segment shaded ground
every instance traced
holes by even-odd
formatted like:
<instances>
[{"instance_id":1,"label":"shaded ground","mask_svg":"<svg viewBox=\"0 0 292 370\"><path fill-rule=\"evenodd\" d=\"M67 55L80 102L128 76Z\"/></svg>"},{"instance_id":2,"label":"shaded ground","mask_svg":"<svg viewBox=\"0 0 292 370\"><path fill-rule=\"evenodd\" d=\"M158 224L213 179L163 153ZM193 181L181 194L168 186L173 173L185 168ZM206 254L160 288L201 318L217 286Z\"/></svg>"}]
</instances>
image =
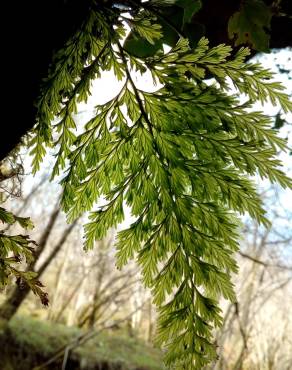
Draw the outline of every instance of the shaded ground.
<instances>
[{"instance_id":1,"label":"shaded ground","mask_svg":"<svg viewBox=\"0 0 292 370\"><path fill-rule=\"evenodd\" d=\"M1 348L0 357L0 370L31 370L36 366L42 364L53 356L57 350L79 335L82 330L75 328L69 328L63 325L40 321L25 316L21 317L15 317L9 325L8 330L0 332L0 344ZM114 370L164 370L161 358L161 353L134 338L130 338L120 333L104 333L98 335L79 347L70 352L67 363L66 369L71 370L83 369ZM49 365L46 369L61 369L62 357L60 361Z\"/></svg>"}]
</instances>

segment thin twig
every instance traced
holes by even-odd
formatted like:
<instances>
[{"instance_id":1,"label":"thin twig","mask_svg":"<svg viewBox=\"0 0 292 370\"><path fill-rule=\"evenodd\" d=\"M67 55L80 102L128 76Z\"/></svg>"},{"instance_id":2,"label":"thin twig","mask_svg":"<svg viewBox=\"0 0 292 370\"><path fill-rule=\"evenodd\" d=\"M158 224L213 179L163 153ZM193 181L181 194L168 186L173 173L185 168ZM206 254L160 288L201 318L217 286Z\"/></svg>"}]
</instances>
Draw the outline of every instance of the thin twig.
<instances>
[{"instance_id":1,"label":"thin twig","mask_svg":"<svg viewBox=\"0 0 292 370\"><path fill-rule=\"evenodd\" d=\"M243 257L248 259L258 264L262 265L266 267L272 267L276 268L289 270L292 271L292 267L291 266L287 266L279 264L274 264L266 262L265 262L247 254L243 252L239 251L238 253Z\"/></svg>"}]
</instances>

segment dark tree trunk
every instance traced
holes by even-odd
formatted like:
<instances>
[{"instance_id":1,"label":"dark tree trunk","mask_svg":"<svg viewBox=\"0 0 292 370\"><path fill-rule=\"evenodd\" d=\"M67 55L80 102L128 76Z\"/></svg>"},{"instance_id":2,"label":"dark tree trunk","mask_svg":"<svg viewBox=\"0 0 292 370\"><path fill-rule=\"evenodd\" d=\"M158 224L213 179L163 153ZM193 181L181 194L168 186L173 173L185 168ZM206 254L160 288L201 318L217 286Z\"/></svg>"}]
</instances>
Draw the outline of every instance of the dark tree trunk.
<instances>
[{"instance_id":1,"label":"dark tree trunk","mask_svg":"<svg viewBox=\"0 0 292 370\"><path fill-rule=\"evenodd\" d=\"M66 41L78 27L87 13L88 5L88 0L32 0L28 1L4 1L1 5L1 17L7 21L2 21L1 56L2 65L1 78L1 110L0 161L6 157L20 141L23 135L34 126L35 122L36 109L34 103L39 95L41 80L46 77L54 52L62 47Z\"/></svg>"},{"instance_id":2,"label":"dark tree trunk","mask_svg":"<svg viewBox=\"0 0 292 370\"><path fill-rule=\"evenodd\" d=\"M2 305L0 308L0 318L5 321L9 321L15 314L22 303L30 291L29 287L26 284L22 289L18 287L15 287L4 303Z\"/></svg>"}]
</instances>

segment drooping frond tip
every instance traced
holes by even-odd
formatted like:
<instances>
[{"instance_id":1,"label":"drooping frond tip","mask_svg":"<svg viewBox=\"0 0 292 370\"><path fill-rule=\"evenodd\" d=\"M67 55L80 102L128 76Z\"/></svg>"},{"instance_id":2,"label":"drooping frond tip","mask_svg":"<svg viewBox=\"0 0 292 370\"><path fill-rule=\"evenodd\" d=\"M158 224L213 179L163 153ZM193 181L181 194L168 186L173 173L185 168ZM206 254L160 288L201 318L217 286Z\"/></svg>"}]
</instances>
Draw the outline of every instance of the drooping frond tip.
<instances>
[{"instance_id":1,"label":"drooping frond tip","mask_svg":"<svg viewBox=\"0 0 292 370\"><path fill-rule=\"evenodd\" d=\"M167 365L185 369L199 369L216 357L212 334L213 328L221 325L222 319L218 302L221 296L230 300L236 300L230 275L238 269L232 254L238 249L238 214L248 213L259 222L269 224L254 185L248 177L258 174L284 186L291 186L291 181L280 169L280 163L276 156L278 148L285 149L286 143L271 130L269 118L261 112L250 111L253 102L279 104L285 112L292 109L292 104L281 85L271 80L272 74L257 64L244 63L249 50L243 47L232 58L230 46L221 45L210 49L206 38L202 38L195 48L190 47L188 40L182 38L167 52L157 51L151 56L137 58L122 43L121 38L124 33L124 24L119 17L110 18L114 24L108 23L109 14L94 14L78 34L59 53L50 77L50 83L45 85L39 104L39 120L33 141L34 166L37 170L44 155L46 145L57 145L57 157L54 175L66 169L62 182L64 190L62 203L71 220L86 212L90 212L89 222L85 227L85 247L92 248L96 240L104 237L110 227L115 227L123 221L125 204L136 219L128 228L119 232L117 240L117 263L120 268L130 259L136 258L141 268L145 285L150 288L159 311L157 342L168 350L165 358ZM81 130L74 121L77 101L85 100L90 92L90 81L111 68L124 85L117 96L108 102L96 107L97 114ZM160 36L160 27L151 27L152 22L160 22L150 17L147 33L140 18L127 23L154 46ZM134 71L149 71L161 87L151 94L135 86ZM242 104L237 95L230 92L230 81L240 94L245 94L246 102ZM52 117L60 115L60 121L54 127L51 123ZM214 84L206 84L204 79L213 76ZM102 206L97 206L101 196L105 201Z\"/></svg>"}]
</instances>

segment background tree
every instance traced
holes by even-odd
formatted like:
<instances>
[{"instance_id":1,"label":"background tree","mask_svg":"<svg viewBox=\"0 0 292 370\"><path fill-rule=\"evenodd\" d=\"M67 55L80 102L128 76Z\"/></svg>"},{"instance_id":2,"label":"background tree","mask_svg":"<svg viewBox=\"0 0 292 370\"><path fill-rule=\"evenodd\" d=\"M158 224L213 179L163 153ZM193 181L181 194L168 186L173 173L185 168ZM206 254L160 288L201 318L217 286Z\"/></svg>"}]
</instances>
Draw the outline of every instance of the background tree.
<instances>
[{"instance_id":1,"label":"background tree","mask_svg":"<svg viewBox=\"0 0 292 370\"><path fill-rule=\"evenodd\" d=\"M53 322L75 325L86 328L97 327L100 322L107 324L114 317L125 315L136 309L131 302L141 286L137 267L133 266L121 272L116 269L113 248L114 230L107 238L97 245L90 258L82 250L82 232L80 226L81 220L77 220L68 226L60 213L59 201L60 189L56 183L49 183L46 167L38 179L33 179L30 175L25 176L22 186L24 189L21 196L5 203L16 215L20 213L30 214L33 219L42 219L36 230L31 231L32 237L38 241L34 258L23 270L28 271L35 271L37 278L43 281L50 296L50 307L42 312L37 302L33 303L33 299L26 299L31 291L29 285L9 287L0 309L2 319L11 320L20 307L22 312L41 312L41 316ZM17 228L12 225L8 231L13 234L17 232ZM129 317L129 330L132 330L131 317Z\"/></svg>"}]
</instances>

